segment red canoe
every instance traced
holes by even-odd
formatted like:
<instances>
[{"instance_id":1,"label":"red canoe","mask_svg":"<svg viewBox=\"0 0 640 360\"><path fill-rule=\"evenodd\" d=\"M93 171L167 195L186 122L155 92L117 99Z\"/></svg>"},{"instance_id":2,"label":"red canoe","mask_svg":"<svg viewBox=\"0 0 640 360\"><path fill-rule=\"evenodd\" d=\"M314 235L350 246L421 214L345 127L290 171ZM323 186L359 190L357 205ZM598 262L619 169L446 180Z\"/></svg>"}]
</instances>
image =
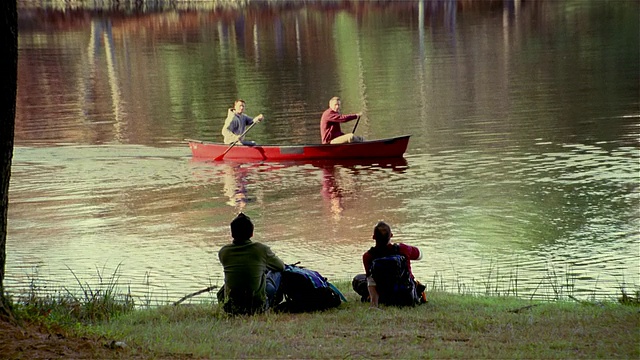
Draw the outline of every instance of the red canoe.
<instances>
[{"instance_id":1,"label":"red canoe","mask_svg":"<svg viewBox=\"0 0 640 360\"><path fill-rule=\"evenodd\" d=\"M408 146L410 135L357 143L337 144L287 145L261 145L251 146L235 145L224 155L223 160L286 161L333 159L383 158L388 157L402 157ZM226 151L230 145L189 139L187 139L194 158L205 159L215 159Z\"/></svg>"}]
</instances>

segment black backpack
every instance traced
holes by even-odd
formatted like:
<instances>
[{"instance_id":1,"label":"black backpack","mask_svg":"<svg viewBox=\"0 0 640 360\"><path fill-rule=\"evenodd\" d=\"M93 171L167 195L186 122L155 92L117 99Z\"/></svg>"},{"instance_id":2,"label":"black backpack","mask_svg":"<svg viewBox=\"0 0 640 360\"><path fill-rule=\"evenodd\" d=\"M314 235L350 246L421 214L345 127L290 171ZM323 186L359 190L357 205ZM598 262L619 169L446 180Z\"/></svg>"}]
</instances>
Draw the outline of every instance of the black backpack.
<instances>
[{"instance_id":1,"label":"black backpack","mask_svg":"<svg viewBox=\"0 0 640 360\"><path fill-rule=\"evenodd\" d=\"M391 254L376 254L377 249L373 248L369 250L374 257L370 271L371 275L376 283L376 289L379 295L379 303L387 305L402 306L413 306L419 303L420 300L417 295L415 282L411 277L406 257L400 253L399 247L396 243Z\"/></svg>"},{"instance_id":2,"label":"black backpack","mask_svg":"<svg viewBox=\"0 0 640 360\"><path fill-rule=\"evenodd\" d=\"M285 265L279 290L284 297L285 301L276 307L276 311L291 312L306 312L321 311L339 306L342 302L346 300L342 293L324 277L316 271L297 266L295 265Z\"/></svg>"}]
</instances>

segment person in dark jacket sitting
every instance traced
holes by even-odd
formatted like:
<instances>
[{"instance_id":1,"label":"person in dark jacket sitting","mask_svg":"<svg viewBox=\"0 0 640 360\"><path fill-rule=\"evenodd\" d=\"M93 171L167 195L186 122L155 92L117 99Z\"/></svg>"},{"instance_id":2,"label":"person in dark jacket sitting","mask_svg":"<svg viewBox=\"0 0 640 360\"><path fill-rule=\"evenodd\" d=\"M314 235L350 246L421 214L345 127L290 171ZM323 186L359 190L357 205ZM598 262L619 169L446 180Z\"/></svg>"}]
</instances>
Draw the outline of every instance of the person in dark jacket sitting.
<instances>
[{"instance_id":1,"label":"person in dark jacket sitting","mask_svg":"<svg viewBox=\"0 0 640 360\"><path fill-rule=\"evenodd\" d=\"M281 297L277 295L282 273L285 266L282 260L276 256L268 246L261 243L252 241L254 227L249 217L240 212L233 220L230 225L233 242L224 246L218 252L219 259L224 269L225 284L219 293L218 298L226 312L233 314L251 314L263 312L276 305Z\"/></svg>"}]
</instances>

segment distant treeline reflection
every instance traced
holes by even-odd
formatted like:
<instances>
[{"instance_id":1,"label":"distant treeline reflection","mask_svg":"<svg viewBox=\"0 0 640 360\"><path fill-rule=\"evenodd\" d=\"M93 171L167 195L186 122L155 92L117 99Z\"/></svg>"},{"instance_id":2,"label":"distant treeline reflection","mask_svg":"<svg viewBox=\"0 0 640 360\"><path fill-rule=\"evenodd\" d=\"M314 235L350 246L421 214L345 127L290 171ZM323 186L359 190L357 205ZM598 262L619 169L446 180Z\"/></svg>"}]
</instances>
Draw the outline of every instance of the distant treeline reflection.
<instances>
[{"instance_id":1,"label":"distant treeline reflection","mask_svg":"<svg viewBox=\"0 0 640 360\"><path fill-rule=\"evenodd\" d=\"M85 10L121 12L125 15L132 15L141 13L171 11L231 11L252 8L263 10L268 9L278 10L303 8L320 9L328 11L348 11L359 12L393 7L394 11L404 9L411 10L423 5L428 11L464 11L493 10L505 8L510 8L532 3L542 3L546 0L428 0L406 1L389 0L385 1L373 1L351 0L342 1L308 0L304 1L294 0L230 0L195 1L187 0L95 0L91 1L71 0L18 0L18 10L46 9L64 11L59 15L67 17L74 15L68 11L79 10Z\"/></svg>"}]
</instances>

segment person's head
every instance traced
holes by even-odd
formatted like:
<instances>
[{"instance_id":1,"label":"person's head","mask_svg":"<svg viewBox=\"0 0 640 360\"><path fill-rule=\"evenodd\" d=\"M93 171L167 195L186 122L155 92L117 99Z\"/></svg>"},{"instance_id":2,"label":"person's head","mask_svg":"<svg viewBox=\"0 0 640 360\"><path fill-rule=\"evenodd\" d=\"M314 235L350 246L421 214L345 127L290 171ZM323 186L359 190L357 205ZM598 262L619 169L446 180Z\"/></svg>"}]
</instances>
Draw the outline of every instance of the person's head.
<instances>
[{"instance_id":1,"label":"person's head","mask_svg":"<svg viewBox=\"0 0 640 360\"><path fill-rule=\"evenodd\" d=\"M239 99L234 102L234 109L237 114L241 114L244 112L246 105L245 101L241 99Z\"/></svg>"},{"instance_id":2,"label":"person's head","mask_svg":"<svg viewBox=\"0 0 640 360\"><path fill-rule=\"evenodd\" d=\"M389 225L382 221L380 221L375 225L372 238L376 241L376 247L386 246L390 241L390 240L393 235Z\"/></svg>"},{"instance_id":3,"label":"person's head","mask_svg":"<svg viewBox=\"0 0 640 360\"><path fill-rule=\"evenodd\" d=\"M250 218L241 212L231 221L230 226L231 230L231 234L234 240L245 240L250 239L253 235L254 226Z\"/></svg>"},{"instance_id":4,"label":"person's head","mask_svg":"<svg viewBox=\"0 0 640 360\"><path fill-rule=\"evenodd\" d=\"M336 112L340 112L341 102L340 98L338 97L332 97L329 102L329 108L334 111Z\"/></svg>"}]
</instances>

